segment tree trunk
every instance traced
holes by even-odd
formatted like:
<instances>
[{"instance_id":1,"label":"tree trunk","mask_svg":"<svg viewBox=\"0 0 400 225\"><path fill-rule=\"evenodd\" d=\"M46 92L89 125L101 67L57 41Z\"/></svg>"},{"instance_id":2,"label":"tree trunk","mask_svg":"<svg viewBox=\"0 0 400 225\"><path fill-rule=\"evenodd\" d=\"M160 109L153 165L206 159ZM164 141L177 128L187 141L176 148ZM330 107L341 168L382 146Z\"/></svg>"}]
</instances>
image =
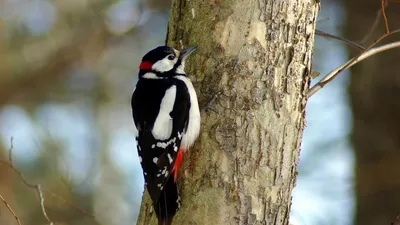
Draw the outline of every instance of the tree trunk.
<instances>
[{"instance_id":1,"label":"tree trunk","mask_svg":"<svg viewBox=\"0 0 400 225\"><path fill-rule=\"evenodd\" d=\"M183 45L198 44L200 48L187 63L187 71L196 86L202 105L211 99L216 98L212 105L218 113L208 110L202 113L202 129L200 138L192 149L185 154L183 167L178 180L182 203L173 224L212 224L216 225L237 224L288 224L291 195L295 183L300 143L304 126L304 114L314 39L315 24L319 6L314 0L256 0L234 0L196 1L174 0L168 29L167 44L179 48ZM147 192L144 196L138 224L157 224Z\"/></svg>"},{"instance_id":2,"label":"tree trunk","mask_svg":"<svg viewBox=\"0 0 400 225\"><path fill-rule=\"evenodd\" d=\"M399 50L391 50L372 57L352 68L352 72L349 91L353 116L353 127L352 138L355 154L355 184L356 200L355 221L356 225L388 224L395 219L400 210L400 172L399 168L400 156L400 106L399 102L400 96L400 67L399 63L400 55ZM374 0L352 0L346 2L348 9L347 37L353 40L361 40L369 31L376 17L376 13L380 7L380 1ZM386 10L390 27L394 29L400 27L399 4L390 3ZM385 32L384 23L381 15L378 28L371 33L373 34L366 43L370 43ZM398 35L385 42L398 40Z\"/></svg>"}]
</instances>

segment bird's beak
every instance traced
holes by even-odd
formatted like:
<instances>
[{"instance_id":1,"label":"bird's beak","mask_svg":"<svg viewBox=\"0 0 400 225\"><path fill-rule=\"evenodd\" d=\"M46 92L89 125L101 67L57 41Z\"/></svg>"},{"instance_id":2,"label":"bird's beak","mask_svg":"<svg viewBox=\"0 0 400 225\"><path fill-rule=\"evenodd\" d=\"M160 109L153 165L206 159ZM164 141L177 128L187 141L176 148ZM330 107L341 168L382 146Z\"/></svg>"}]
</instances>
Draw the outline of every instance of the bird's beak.
<instances>
[{"instance_id":1,"label":"bird's beak","mask_svg":"<svg viewBox=\"0 0 400 225\"><path fill-rule=\"evenodd\" d=\"M197 49L198 46L196 44L195 46L191 46L185 49L184 49L181 51L180 52L179 58L182 58L180 59L185 60L187 57L188 56Z\"/></svg>"}]
</instances>

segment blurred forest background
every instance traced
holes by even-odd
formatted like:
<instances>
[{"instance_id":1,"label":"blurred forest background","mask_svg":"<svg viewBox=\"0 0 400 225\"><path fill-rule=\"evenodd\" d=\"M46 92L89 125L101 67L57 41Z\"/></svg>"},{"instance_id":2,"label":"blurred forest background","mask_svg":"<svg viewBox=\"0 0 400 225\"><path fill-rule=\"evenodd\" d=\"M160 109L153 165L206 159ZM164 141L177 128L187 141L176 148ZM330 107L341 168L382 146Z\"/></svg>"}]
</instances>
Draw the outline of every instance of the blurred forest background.
<instances>
[{"instance_id":1,"label":"blurred forest background","mask_svg":"<svg viewBox=\"0 0 400 225\"><path fill-rule=\"evenodd\" d=\"M135 224L143 190L143 180L133 136L130 102L131 93L136 82L139 62L145 53L156 46L164 44L170 0L0 0L0 160L9 160L10 140L13 136L12 163L30 183L41 185L76 206L88 210L86 214L44 191L44 204L48 217L56 224L88 225L92 224L119 225ZM400 211L400 148L399 93L400 85L399 50L392 50L373 57L341 75L310 99L307 106L307 124L302 145L297 186L293 193L291 223L297 225L330 224L389 224ZM382 19L375 30L370 31L379 13L380 0L322 0L322 8L318 21L318 29L365 44L369 43L384 32ZM19 176L4 164L0 164L0 194L12 208L23 225L49 224L42 212L39 198L35 190L24 185ZM313 69L325 74L351 57L356 52L342 43L317 37L314 54ZM400 4L388 3L387 12L392 28L400 28ZM0 202L0 225L18 224L5 205Z\"/></svg>"}]
</instances>

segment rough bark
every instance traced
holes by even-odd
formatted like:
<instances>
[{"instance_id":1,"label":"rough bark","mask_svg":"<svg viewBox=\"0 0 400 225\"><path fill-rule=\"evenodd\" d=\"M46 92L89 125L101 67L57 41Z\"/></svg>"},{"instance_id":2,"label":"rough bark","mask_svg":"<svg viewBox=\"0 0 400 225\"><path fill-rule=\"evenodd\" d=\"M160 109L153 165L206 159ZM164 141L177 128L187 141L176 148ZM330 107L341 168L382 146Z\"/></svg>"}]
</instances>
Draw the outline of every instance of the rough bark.
<instances>
[{"instance_id":1,"label":"rough bark","mask_svg":"<svg viewBox=\"0 0 400 225\"><path fill-rule=\"evenodd\" d=\"M168 29L167 41L169 45L180 48L182 45L199 44L199 51L187 62L187 69L197 89L202 104L216 96L213 106L219 113L207 109L202 115L202 129L200 138L192 149L185 155L178 182L181 191L182 207L175 218L173 224L213 224L217 225L236 224L287 224L289 215L291 192L295 184L300 142L304 125L304 113L314 39L315 22L319 6L314 0L271 1L259 0L229 0L195 1L175 0L172 4L172 11ZM144 196L138 224L157 224L147 192Z\"/></svg>"},{"instance_id":2,"label":"rough bark","mask_svg":"<svg viewBox=\"0 0 400 225\"><path fill-rule=\"evenodd\" d=\"M400 172L399 168L400 156L400 106L399 102L400 96L399 64L400 52L395 50L391 50L372 57L352 68L352 72L349 91L353 116L353 124L352 139L355 155L355 187L356 201L355 224L359 225L380 224L390 224L400 211ZM352 40L361 40L370 29L376 17L376 13L380 7L380 2L373 0L352 0L346 2L348 9L348 21L346 37ZM400 5L390 3L387 12L389 24L392 29L400 27L400 18L399 13ZM370 43L385 32L383 21L381 17L380 24L368 41ZM387 41L399 40L397 35Z\"/></svg>"}]
</instances>

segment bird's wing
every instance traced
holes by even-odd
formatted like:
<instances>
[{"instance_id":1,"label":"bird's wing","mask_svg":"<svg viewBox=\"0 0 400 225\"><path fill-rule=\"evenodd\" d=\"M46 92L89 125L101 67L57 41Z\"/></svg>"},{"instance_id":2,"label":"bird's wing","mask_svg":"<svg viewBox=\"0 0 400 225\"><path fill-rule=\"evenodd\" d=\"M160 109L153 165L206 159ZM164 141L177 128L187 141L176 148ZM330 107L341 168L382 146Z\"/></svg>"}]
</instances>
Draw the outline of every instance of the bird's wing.
<instances>
[{"instance_id":1,"label":"bird's wing","mask_svg":"<svg viewBox=\"0 0 400 225\"><path fill-rule=\"evenodd\" d=\"M149 193L154 202L158 201L159 196L170 176L180 147L182 135L187 126L189 118L190 100L189 93L185 84L179 80L161 79L156 81L152 80L150 85L146 80L139 81L133 94L132 99L132 109L135 126L138 131L137 144L138 151Z\"/></svg>"}]
</instances>

